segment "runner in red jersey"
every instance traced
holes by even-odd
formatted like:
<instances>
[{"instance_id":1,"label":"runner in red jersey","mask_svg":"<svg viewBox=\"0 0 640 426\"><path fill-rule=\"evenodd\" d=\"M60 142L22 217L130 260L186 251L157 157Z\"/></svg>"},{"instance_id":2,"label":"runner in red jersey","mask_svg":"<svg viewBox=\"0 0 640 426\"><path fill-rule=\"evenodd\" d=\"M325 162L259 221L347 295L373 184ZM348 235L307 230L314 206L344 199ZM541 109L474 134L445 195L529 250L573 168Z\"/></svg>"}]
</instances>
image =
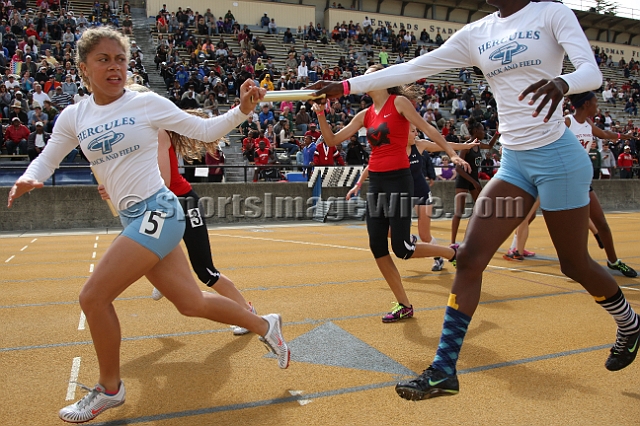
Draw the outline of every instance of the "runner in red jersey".
<instances>
[{"instance_id":1,"label":"runner in red jersey","mask_svg":"<svg viewBox=\"0 0 640 426\"><path fill-rule=\"evenodd\" d=\"M324 117L324 106L317 104L312 107L318 116L321 132L327 146L334 146L348 139L362 127L367 128L367 138L371 146L371 154L369 164L369 188L366 196L368 205L366 215L369 244L379 269L387 282L397 300L392 311L382 317L382 322L392 322L413 317L413 308L404 289L400 275L389 253L387 234L391 231L391 243L394 254L402 259L440 256L455 262L456 247L441 247L418 241L410 234L413 190L413 180L406 151L410 122L425 133L445 151L449 154L453 162L469 170L469 165L457 156L439 132L420 117L411 102L419 95L419 91L409 87L395 88L368 92L373 101L372 106L359 112L350 123L335 135ZM367 70L367 74L376 71L381 67L373 66Z\"/></svg>"}]
</instances>

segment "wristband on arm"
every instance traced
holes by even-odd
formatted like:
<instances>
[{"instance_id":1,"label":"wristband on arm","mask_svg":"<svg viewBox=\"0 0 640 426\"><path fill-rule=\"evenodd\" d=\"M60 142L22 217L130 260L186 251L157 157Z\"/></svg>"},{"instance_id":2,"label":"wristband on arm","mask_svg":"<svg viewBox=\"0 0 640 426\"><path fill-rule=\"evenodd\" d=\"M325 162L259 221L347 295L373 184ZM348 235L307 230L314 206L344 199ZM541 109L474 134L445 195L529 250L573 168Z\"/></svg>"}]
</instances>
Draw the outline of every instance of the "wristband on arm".
<instances>
[{"instance_id":1,"label":"wristband on arm","mask_svg":"<svg viewBox=\"0 0 640 426\"><path fill-rule=\"evenodd\" d=\"M347 79L342 81L343 91L343 95L346 96L350 94L350 85Z\"/></svg>"}]
</instances>

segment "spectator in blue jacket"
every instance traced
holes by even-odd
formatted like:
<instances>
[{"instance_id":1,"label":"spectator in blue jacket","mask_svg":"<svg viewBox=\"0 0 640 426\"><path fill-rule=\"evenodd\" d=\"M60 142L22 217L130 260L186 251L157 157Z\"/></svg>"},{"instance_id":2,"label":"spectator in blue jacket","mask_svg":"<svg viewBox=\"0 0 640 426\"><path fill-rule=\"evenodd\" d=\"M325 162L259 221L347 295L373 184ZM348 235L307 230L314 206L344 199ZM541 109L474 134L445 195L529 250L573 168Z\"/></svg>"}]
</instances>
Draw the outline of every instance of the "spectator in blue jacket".
<instances>
[{"instance_id":1,"label":"spectator in blue jacket","mask_svg":"<svg viewBox=\"0 0 640 426\"><path fill-rule=\"evenodd\" d=\"M312 171L315 151L316 151L316 144L310 134L304 137L304 145L302 151L303 159L302 157L303 171L303 175L309 180Z\"/></svg>"},{"instance_id":2,"label":"spectator in blue jacket","mask_svg":"<svg viewBox=\"0 0 640 426\"><path fill-rule=\"evenodd\" d=\"M178 72L176 74L175 78L179 83L181 88L183 88L189 79L190 75L185 69L184 65L180 65L179 68Z\"/></svg>"},{"instance_id":3,"label":"spectator in blue jacket","mask_svg":"<svg viewBox=\"0 0 640 426\"><path fill-rule=\"evenodd\" d=\"M258 115L260 124L261 127L266 129L267 128L269 124L274 124L274 117L273 113L270 109L268 104L264 104L261 111Z\"/></svg>"}]
</instances>

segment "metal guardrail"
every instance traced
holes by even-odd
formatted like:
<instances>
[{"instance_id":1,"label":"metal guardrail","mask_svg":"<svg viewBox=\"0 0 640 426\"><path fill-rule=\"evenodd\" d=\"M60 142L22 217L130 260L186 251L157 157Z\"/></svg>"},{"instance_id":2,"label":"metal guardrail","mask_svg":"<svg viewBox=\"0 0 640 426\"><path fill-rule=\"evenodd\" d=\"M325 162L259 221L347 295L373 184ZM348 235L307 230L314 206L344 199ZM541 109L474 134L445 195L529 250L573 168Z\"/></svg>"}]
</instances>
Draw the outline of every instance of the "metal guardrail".
<instances>
[{"instance_id":1,"label":"metal guardrail","mask_svg":"<svg viewBox=\"0 0 640 426\"><path fill-rule=\"evenodd\" d=\"M208 168L239 169L243 170L243 179L244 183L252 182L255 170L260 170L277 169L279 174L282 171L301 172L304 166L293 164L280 164L258 165L253 164L241 165L214 165L210 166L204 165L188 165L180 166L185 169ZM57 182L61 177L56 178L56 173L60 171L73 170L85 170L93 177L90 167L85 165L61 165L51 177L51 185L54 186L61 184ZM0 187L7 182L2 182L1 178L4 171L23 171L27 169L28 164L2 164L0 167ZM609 168L614 172L609 180L620 180L619 173L620 167ZM632 168L632 176L640 178L640 165L634 165ZM497 170L500 166L480 166L480 170L490 167ZM438 169L443 167L434 165L434 168ZM81 185L87 185L90 183L77 183ZM12 173L17 179L18 173ZM62 183L62 185L68 185L72 183ZM97 184L93 178L93 184ZM346 165L345 167L354 167Z\"/></svg>"}]
</instances>

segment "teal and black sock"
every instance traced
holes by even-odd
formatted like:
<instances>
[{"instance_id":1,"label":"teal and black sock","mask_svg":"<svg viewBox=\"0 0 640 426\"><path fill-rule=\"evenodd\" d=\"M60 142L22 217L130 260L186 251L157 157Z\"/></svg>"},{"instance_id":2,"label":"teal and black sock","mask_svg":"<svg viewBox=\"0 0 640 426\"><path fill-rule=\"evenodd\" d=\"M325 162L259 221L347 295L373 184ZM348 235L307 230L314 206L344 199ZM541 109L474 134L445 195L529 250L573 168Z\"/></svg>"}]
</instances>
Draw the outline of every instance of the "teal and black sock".
<instances>
[{"instance_id":1,"label":"teal and black sock","mask_svg":"<svg viewBox=\"0 0 640 426\"><path fill-rule=\"evenodd\" d=\"M620 335L627 336L634 334L640 329L640 321L638 316L630 306L620 288L614 296L604 300L600 300L596 299L596 302L602 306L606 311L612 315L618 327L618 331Z\"/></svg>"},{"instance_id":2,"label":"teal and black sock","mask_svg":"<svg viewBox=\"0 0 640 426\"><path fill-rule=\"evenodd\" d=\"M447 375L452 376L456 374L456 365L461 347L469 325L472 318L450 306L445 309L445 315L442 333L435 357L432 366L435 369L445 372Z\"/></svg>"}]
</instances>

